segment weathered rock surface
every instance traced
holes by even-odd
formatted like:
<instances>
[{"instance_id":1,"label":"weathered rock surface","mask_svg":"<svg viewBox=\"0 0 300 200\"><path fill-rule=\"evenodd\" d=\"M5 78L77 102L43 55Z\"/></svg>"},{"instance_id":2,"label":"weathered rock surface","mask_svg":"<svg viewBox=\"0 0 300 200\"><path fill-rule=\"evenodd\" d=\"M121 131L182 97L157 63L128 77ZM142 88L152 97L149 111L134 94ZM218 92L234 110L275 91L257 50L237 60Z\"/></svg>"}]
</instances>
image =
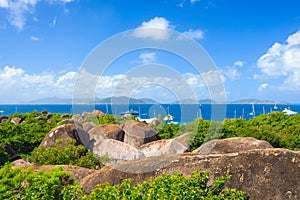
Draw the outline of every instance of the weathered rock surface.
<instances>
[{"instance_id":1,"label":"weathered rock surface","mask_svg":"<svg viewBox=\"0 0 300 200\"><path fill-rule=\"evenodd\" d=\"M146 156L141 151L134 147L122 142L112 139L105 139L100 143L96 144L93 149L93 153L99 155L103 155L107 154L110 160L110 162L106 164L120 163L126 161L141 158Z\"/></svg>"},{"instance_id":2,"label":"weathered rock surface","mask_svg":"<svg viewBox=\"0 0 300 200\"><path fill-rule=\"evenodd\" d=\"M2 145L1 144L1 148L8 154L9 160L9 161L13 161L19 158L19 157L14 149L8 145L4 145L6 144Z\"/></svg>"},{"instance_id":3,"label":"weathered rock surface","mask_svg":"<svg viewBox=\"0 0 300 200\"><path fill-rule=\"evenodd\" d=\"M8 120L9 117L7 116L0 116L0 123L4 122L4 121Z\"/></svg>"},{"instance_id":4,"label":"weathered rock surface","mask_svg":"<svg viewBox=\"0 0 300 200\"><path fill-rule=\"evenodd\" d=\"M190 149L192 140L191 136L192 138L192 132L187 132L187 133L180 135L174 138L174 140L175 140L188 148L189 151Z\"/></svg>"},{"instance_id":5,"label":"weathered rock surface","mask_svg":"<svg viewBox=\"0 0 300 200\"><path fill-rule=\"evenodd\" d=\"M94 114L95 114L99 117L101 118L106 114L99 110L95 110L91 113Z\"/></svg>"},{"instance_id":6,"label":"weathered rock surface","mask_svg":"<svg viewBox=\"0 0 300 200\"><path fill-rule=\"evenodd\" d=\"M198 152L201 154L214 154L231 153L243 151L245 150L260 149L272 148L272 145L266 141L260 140L254 139L256 138L246 137L236 137L232 138L222 139L212 140L207 142L200 146L198 149L194 150L194 152Z\"/></svg>"},{"instance_id":7,"label":"weathered rock surface","mask_svg":"<svg viewBox=\"0 0 300 200\"><path fill-rule=\"evenodd\" d=\"M132 146L137 147L138 147L149 142L155 141L157 140L155 131L148 126L147 124L141 123L134 121L128 121L121 125L121 128L124 130L125 134L124 138L124 142Z\"/></svg>"},{"instance_id":8,"label":"weathered rock surface","mask_svg":"<svg viewBox=\"0 0 300 200\"><path fill-rule=\"evenodd\" d=\"M146 157L153 156L158 156L174 154L178 154L186 152L188 149L188 148L174 139L167 139L163 140L160 140L151 142L143 145L138 148L144 153Z\"/></svg>"},{"instance_id":9,"label":"weathered rock surface","mask_svg":"<svg viewBox=\"0 0 300 200\"><path fill-rule=\"evenodd\" d=\"M95 123L90 122L86 122L82 124L83 130L87 132L88 132L97 125L93 124Z\"/></svg>"},{"instance_id":10,"label":"weathered rock surface","mask_svg":"<svg viewBox=\"0 0 300 200\"><path fill-rule=\"evenodd\" d=\"M233 176L226 182L225 186L238 189L247 192L251 199L270 199L274 200L291 199L300 199L300 188L299 184L300 170L300 152L281 149L273 149L250 150L237 153L202 155L195 153L154 157L148 157L130 161L105 167L82 179L80 183L87 191L91 191L97 184L108 182L112 184L119 184L123 179L132 178L134 183L140 183L151 176L157 176L166 173L172 174L177 171L183 175L188 176L197 169L211 170L212 178L229 174Z\"/></svg>"},{"instance_id":11,"label":"weathered rock surface","mask_svg":"<svg viewBox=\"0 0 300 200\"><path fill-rule=\"evenodd\" d=\"M20 118L16 117L11 119L11 123L17 124L16 125L21 123L22 121L22 119Z\"/></svg>"},{"instance_id":12,"label":"weathered rock surface","mask_svg":"<svg viewBox=\"0 0 300 200\"><path fill-rule=\"evenodd\" d=\"M13 163L13 168L22 167L29 167L34 165L34 164L22 159L20 159L13 161L14 165Z\"/></svg>"},{"instance_id":13,"label":"weathered rock surface","mask_svg":"<svg viewBox=\"0 0 300 200\"><path fill-rule=\"evenodd\" d=\"M44 145L46 148L50 147L54 147L55 145L56 140L61 139L63 140L62 145L65 146L67 145L67 140L68 138L75 139L76 141L75 145L83 144L82 143L78 130L78 126L77 128L74 124L64 124L52 129L44 138L40 145Z\"/></svg>"},{"instance_id":14,"label":"weathered rock surface","mask_svg":"<svg viewBox=\"0 0 300 200\"><path fill-rule=\"evenodd\" d=\"M115 124L101 124L103 125L99 125L102 130L103 134L107 137L105 138L118 140L120 141L124 141L124 132L119 125Z\"/></svg>"}]
</instances>

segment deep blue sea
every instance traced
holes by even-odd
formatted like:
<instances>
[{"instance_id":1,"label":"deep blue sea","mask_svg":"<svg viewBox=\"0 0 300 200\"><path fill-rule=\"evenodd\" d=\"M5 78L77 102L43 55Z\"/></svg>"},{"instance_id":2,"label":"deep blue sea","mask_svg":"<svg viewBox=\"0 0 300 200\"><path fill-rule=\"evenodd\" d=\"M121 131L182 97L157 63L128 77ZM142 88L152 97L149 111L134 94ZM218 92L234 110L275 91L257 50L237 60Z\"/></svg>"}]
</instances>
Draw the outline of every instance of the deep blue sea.
<instances>
[{"instance_id":1,"label":"deep blue sea","mask_svg":"<svg viewBox=\"0 0 300 200\"><path fill-rule=\"evenodd\" d=\"M181 105L177 104L147 104L115 105L107 104L85 105L75 105L69 104L65 105L61 104L49 105L27 105L0 105L0 115L10 115L17 112L20 113L31 112L35 110L39 111L48 110L49 112L60 113L81 113L85 111L91 111L95 109L101 110L105 113L119 115L123 112L130 110L134 110L140 113L140 118L149 118L156 117L161 113L164 117L168 114L174 116L174 121L183 124L190 123L196 118L202 117L204 119L221 121L225 118L240 118L249 119L260 114L269 113L273 111L281 111L285 108L287 108L300 113L300 105L296 105L290 104L286 105L262 104L254 104L254 110L252 104L205 104L197 105L185 104Z\"/></svg>"}]
</instances>

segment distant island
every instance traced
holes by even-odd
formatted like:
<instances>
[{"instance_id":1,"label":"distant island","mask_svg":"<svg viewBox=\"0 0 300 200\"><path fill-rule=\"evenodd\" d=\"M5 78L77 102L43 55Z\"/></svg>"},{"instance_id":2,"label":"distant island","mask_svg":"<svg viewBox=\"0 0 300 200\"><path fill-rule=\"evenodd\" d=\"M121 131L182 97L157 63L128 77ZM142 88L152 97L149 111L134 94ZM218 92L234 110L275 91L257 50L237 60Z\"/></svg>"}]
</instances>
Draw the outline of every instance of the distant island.
<instances>
[{"instance_id":1,"label":"distant island","mask_svg":"<svg viewBox=\"0 0 300 200\"><path fill-rule=\"evenodd\" d=\"M110 103L117 104L169 104L222 104L221 102L217 102L211 99L203 99L199 100L187 99L177 100L172 102L166 103L161 103L150 98L142 98L140 99L123 96L118 96L120 97L110 97L102 98L96 97L94 101L90 101L84 100L78 102L82 102L100 104L112 104ZM38 99L32 101L21 103L24 104L72 104L73 102L72 98L63 98L52 97L48 98L44 98ZM250 103L259 104L289 104L288 102L284 101L260 100L262 99L240 99L242 100L232 101L227 101L227 104L252 104Z\"/></svg>"}]
</instances>

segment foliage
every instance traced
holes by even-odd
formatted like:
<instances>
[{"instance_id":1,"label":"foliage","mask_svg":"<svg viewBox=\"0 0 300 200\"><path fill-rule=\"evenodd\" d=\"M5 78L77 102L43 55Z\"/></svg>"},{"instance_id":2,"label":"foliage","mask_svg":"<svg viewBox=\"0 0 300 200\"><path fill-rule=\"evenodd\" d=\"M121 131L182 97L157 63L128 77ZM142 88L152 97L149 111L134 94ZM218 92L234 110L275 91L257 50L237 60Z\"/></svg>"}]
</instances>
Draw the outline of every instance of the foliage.
<instances>
[{"instance_id":1,"label":"foliage","mask_svg":"<svg viewBox=\"0 0 300 200\"><path fill-rule=\"evenodd\" d=\"M10 116L8 120L4 122L0 123L0 144L4 145L5 144L9 146L15 150L18 155L26 154L28 155L34 148L38 146L48 132L58 124L58 123L67 118L60 118L61 114L55 113L52 114L51 117L49 115L43 114L37 111L35 111L28 113L16 113ZM22 119L22 123L16 125L10 122L13 117L18 117Z\"/></svg>"},{"instance_id":2,"label":"foliage","mask_svg":"<svg viewBox=\"0 0 300 200\"><path fill-rule=\"evenodd\" d=\"M205 142L214 139L218 139L236 137L251 137L267 141L274 147L281 148L285 148L293 150L300 150L300 115L291 116L287 116L280 112L272 112L272 113L261 115L253 118L249 120L241 119L226 119L222 122L218 122L207 120L197 119L190 124L184 125L180 127L178 134L181 134L187 132L193 132L193 137L191 138L192 144L192 150L193 150L199 147Z\"/></svg>"},{"instance_id":3,"label":"foliage","mask_svg":"<svg viewBox=\"0 0 300 200\"><path fill-rule=\"evenodd\" d=\"M168 124L165 122L161 122L158 126L150 125L150 126L157 134L157 138L160 139L167 139L174 138L177 134L178 131L180 127L178 124L174 124L172 123Z\"/></svg>"},{"instance_id":4,"label":"foliage","mask_svg":"<svg viewBox=\"0 0 300 200\"><path fill-rule=\"evenodd\" d=\"M191 174L190 178L185 177L178 173L172 175L164 174L160 176L155 178L151 178L145 181L141 184L131 184L131 180L124 180L121 184L112 186L108 183L106 184L100 185L96 188L90 193L83 196L82 195L82 199L90 200L91 199L150 199L179 199L208 199L206 200L215 199L247 199L247 196L244 192L235 190L236 189L223 188L225 181L229 176L217 178L211 185L208 185L209 175L209 171L203 172L199 170Z\"/></svg>"},{"instance_id":5,"label":"foliage","mask_svg":"<svg viewBox=\"0 0 300 200\"><path fill-rule=\"evenodd\" d=\"M46 148L42 145L34 150L31 155L28 159L29 161L34 163L37 165L72 165L89 168L94 169L104 166L103 165L98 158L97 158L89 151L82 145L75 146L76 141L73 139L68 139L67 143L68 143L66 147L63 147L62 140L57 140L54 148ZM105 161L104 156L101 161Z\"/></svg>"},{"instance_id":6,"label":"foliage","mask_svg":"<svg viewBox=\"0 0 300 200\"><path fill-rule=\"evenodd\" d=\"M45 199L50 200L71 199L75 199L80 190L77 186L77 184L72 178L72 174L69 172L65 172L62 167L53 168L50 172L40 171L34 173L33 168L24 169L22 168L11 169L11 165L6 165L0 169L0 199Z\"/></svg>"},{"instance_id":7,"label":"foliage","mask_svg":"<svg viewBox=\"0 0 300 200\"><path fill-rule=\"evenodd\" d=\"M99 124L116 124L115 116L111 114L105 114L104 116L98 119Z\"/></svg>"},{"instance_id":8,"label":"foliage","mask_svg":"<svg viewBox=\"0 0 300 200\"><path fill-rule=\"evenodd\" d=\"M81 199L85 200L96 199L240 199L238 200L248 199L247 195L243 192L228 188L224 188L224 182L230 177L228 176L216 178L213 183L208 184L209 179L209 172L207 171L203 172L199 170L193 173L190 178L185 177L178 173L171 175L164 174L160 176L146 180L141 184L131 184L131 180L123 180L121 184L115 185L113 186L108 183L101 185L99 185L89 193L87 193L79 186L77 182L73 180L71 172L65 172L62 167L53 168L50 172L40 171L35 172L32 168L25 169L21 168L12 169L10 165L6 165L0 169L0 199L59 199Z\"/></svg>"},{"instance_id":9,"label":"foliage","mask_svg":"<svg viewBox=\"0 0 300 200\"><path fill-rule=\"evenodd\" d=\"M9 161L9 157L7 153L5 152L3 148L0 147L0 166L4 165L5 163Z\"/></svg>"}]
</instances>

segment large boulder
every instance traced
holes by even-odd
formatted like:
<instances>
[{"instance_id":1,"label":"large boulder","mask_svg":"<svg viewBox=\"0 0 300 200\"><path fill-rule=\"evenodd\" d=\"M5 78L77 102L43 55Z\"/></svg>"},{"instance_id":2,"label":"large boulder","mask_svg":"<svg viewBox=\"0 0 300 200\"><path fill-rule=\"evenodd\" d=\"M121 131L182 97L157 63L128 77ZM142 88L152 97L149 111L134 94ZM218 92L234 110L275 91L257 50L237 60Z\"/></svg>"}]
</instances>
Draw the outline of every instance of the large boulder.
<instances>
[{"instance_id":1,"label":"large boulder","mask_svg":"<svg viewBox=\"0 0 300 200\"><path fill-rule=\"evenodd\" d=\"M8 120L9 117L7 116L0 116L0 123L5 122L7 120Z\"/></svg>"},{"instance_id":2,"label":"large boulder","mask_svg":"<svg viewBox=\"0 0 300 200\"><path fill-rule=\"evenodd\" d=\"M75 139L76 141L75 145L79 145L82 144L81 138L80 136L81 132L79 131L77 126L73 124L65 124L54 128L46 135L40 145L42 145L47 148L50 147L54 147L56 142L58 139L62 139L62 144L64 147L67 146L67 139L72 138L70 139Z\"/></svg>"},{"instance_id":3,"label":"large boulder","mask_svg":"<svg viewBox=\"0 0 300 200\"><path fill-rule=\"evenodd\" d=\"M144 153L146 157L153 156L158 156L174 154L178 154L186 152L188 149L188 148L174 139L167 139L163 140L160 140L151 142L143 145L138 148Z\"/></svg>"},{"instance_id":4,"label":"large boulder","mask_svg":"<svg viewBox=\"0 0 300 200\"><path fill-rule=\"evenodd\" d=\"M95 123L89 122L84 122L82 125L84 131L88 132L97 125L93 124Z\"/></svg>"},{"instance_id":5,"label":"large boulder","mask_svg":"<svg viewBox=\"0 0 300 200\"><path fill-rule=\"evenodd\" d=\"M198 149L194 150L194 152L198 152L201 154L214 154L231 153L243 151L245 150L260 149L272 148L272 145L266 141L260 140L254 139L256 138L246 137L233 137L235 138L220 139L212 140L205 143L198 148Z\"/></svg>"},{"instance_id":6,"label":"large boulder","mask_svg":"<svg viewBox=\"0 0 300 200\"><path fill-rule=\"evenodd\" d=\"M175 140L183 145L188 148L188 151L190 151L192 140L193 134L192 132L188 132L186 133L175 137L174 140Z\"/></svg>"},{"instance_id":7,"label":"large boulder","mask_svg":"<svg viewBox=\"0 0 300 200\"><path fill-rule=\"evenodd\" d=\"M102 130L103 134L107 137L105 138L118 140L120 141L124 141L124 132L119 125L115 124L101 124L103 125L99 125Z\"/></svg>"},{"instance_id":8,"label":"large boulder","mask_svg":"<svg viewBox=\"0 0 300 200\"><path fill-rule=\"evenodd\" d=\"M236 188L245 191L250 197L250 199L272 199L276 200L287 199L300 199L300 189L299 185L300 169L300 152L283 149L278 149L272 148L270 149L250 150L237 153L202 155L198 153L190 153L178 155L174 155L143 158L105 167L82 179L80 183L87 191L91 191L97 184L102 184L106 182L113 184L117 184L127 178L132 178L134 183L140 183L152 176L157 176L166 173L171 174L178 172L186 176L190 176L195 169L210 170L213 178L225 175L231 175L230 179L226 181L225 187Z\"/></svg>"},{"instance_id":9,"label":"large boulder","mask_svg":"<svg viewBox=\"0 0 300 200\"><path fill-rule=\"evenodd\" d=\"M91 113L96 115L100 118L101 118L106 114L99 110L95 110Z\"/></svg>"},{"instance_id":10,"label":"large boulder","mask_svg":"<svg viewBox=\"0 0 300 200\"><path fill-rule=\"evenodd\" d=\"M102 156L100 155L105 155L107 154L110 161L106 164L119 163L126 161L141 158L146 156L141 151L134 147L122 142L112 139L105 139L100 143L96 144L93 149L93 153Z\"/></svg>"},{"instance_id":11,"label":"large boulder","mask_svg":"<svg viewBox=\"0 0 300 200\"><path fill-rule=\"evenodd\" d=\"M11 119L11 123L12 123L16 125L21 123L22 121L22 119L18 117L13 118Z\"/></svg>"},{"instance_id":12,"label":"large boulder","mask_svg":"<svg viewBox=\"0 0 300 200\"><path fill-rule=\"evenodd\" d=\"M102 130L101 127L97 126L95 126L87 132L87 134L81 134L81 136L84 146L88 149L93 153L95 153L94 147L95 149L96 147L96 146L104 140L107 139ZM83 132L86 133L85 131Z\"/></svg>"},{"instance_id":13,"label":"large boulder","mask_svg":"<svg viewBox=\"0 0 300 200\"><path fill-rule=\"evenodd\" d=\"M124 140L124 142L132 146L137 147L138 147L149 142L155 141L157 140L155 131L148 126L147 124L141 123L132 120L127 122L126 122L123 124L121 126L125 133Z\"/></svg>"}]
</instances>

